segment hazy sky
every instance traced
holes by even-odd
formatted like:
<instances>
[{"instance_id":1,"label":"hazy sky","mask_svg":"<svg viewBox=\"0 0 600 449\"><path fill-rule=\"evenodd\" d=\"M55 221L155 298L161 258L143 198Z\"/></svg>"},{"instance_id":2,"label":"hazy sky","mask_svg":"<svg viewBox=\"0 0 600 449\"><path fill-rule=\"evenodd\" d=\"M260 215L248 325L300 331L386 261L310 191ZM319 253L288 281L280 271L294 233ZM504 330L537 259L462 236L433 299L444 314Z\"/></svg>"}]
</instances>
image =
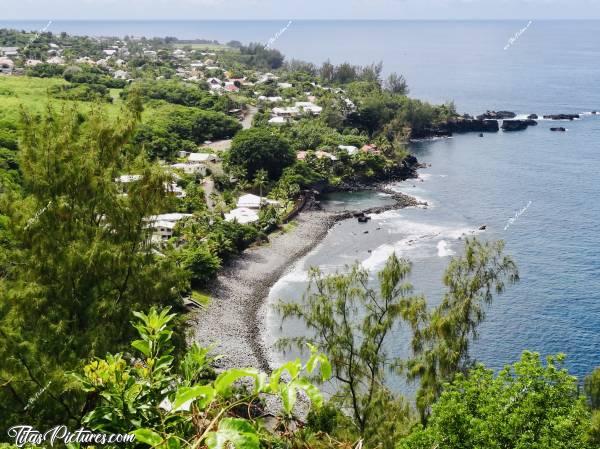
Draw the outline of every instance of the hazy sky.
<instances>
[{"instance_id":1,"label":"hazy sky","mask_svg":"<svg viewBox=\"0 0 600 449\"><path fill-rule=\"evenodd\" d=\"M567 18L600 19L600 0L51 0L0 0L0 20L23 19L55 20L62 19L482 19L554 19Z\"/></svg>"}]
</instances>

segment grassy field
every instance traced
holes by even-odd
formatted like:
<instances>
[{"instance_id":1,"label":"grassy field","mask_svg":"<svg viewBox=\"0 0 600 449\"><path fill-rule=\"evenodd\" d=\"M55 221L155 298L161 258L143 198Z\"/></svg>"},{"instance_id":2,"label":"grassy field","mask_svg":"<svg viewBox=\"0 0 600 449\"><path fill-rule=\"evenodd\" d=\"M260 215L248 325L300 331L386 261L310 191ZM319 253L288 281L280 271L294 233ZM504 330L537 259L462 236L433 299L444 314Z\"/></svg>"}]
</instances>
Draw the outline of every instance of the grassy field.
<instances>
[{"instance_id":1,"label":"grassy field","mask_svg":"<svg viewBox=\"0 0 600 449\"><path fill-rule=\"evenodd\" d=\"M48 103L58 106L70 103L78 103L84 110L90 106L90 103L55 99L48 95L48 89L53 86L66 84L65 80L58 78L37 78L22 76L0 76L0 122L5 122L15 123L18 119L19 112L23 107L26 111L35 112L40 112L45 108ZM105 104L109 117L114 117L118 114L122 102L119 97L119 89L111 89L111 95L113 98L113 104Z\"/></svg>"}]
</instances>

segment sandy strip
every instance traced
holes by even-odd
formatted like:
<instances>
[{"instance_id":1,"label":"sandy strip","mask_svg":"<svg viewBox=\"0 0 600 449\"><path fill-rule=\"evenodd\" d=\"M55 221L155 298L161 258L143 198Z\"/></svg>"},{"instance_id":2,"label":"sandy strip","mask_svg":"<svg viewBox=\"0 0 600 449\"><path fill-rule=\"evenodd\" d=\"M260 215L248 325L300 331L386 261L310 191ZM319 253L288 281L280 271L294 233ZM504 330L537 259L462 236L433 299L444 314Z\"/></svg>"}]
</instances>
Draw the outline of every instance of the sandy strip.
<instances>
[{"instance_id":1,"label":"sandy strip","mask_svg":"<svg viewBox=\"0 0 600 449\"><path fill-rule=\"evenodd\" d=\"M248 249L229 266L224 268L213 283L213 287L210 292L212 300L207 308L194 313L193 320L193 340L204 346L213 345L215 353L224 356L218 363L219 368L246 367L255 367L269 371L268 349L264 348L262 336L265 328L265 318L258 316L271 288L277 280L292 268L294 262L305 255L323 239L336 220L337 214L316 210L301 212L295 220L296 227L287 232L269 236L269 244Z\"/></svg>"}]
</instances>

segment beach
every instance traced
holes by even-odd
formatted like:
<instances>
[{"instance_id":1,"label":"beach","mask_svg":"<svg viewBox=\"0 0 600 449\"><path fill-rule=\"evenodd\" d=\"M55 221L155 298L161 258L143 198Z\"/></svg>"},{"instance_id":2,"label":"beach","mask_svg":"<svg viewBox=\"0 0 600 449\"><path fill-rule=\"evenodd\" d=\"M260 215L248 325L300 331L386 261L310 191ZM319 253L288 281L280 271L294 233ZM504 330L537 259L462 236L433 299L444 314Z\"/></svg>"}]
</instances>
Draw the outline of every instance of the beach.
<instances>
[{"instance_id":1,"label":"beach","mask_svg":"<svg viewBox=\"0 0 600 449\"><path fill-rule=\"evenodd\" d=\"M225 369L236 367L255 367L265 371L270 371L271 367L269 352L264 343L266 299L272 286L288 271L292 269L295 262L310 252L315 246L319 244L333 226L340 221L353 218L359 211L330 211L322 210L310 202L296 217L289 229L271 234L267 244L248 248L236 259L221 270L209 291L211 300L207 307L194 312L191 318L192 328L192 340L203 346L213 347L213 353L223 356L217 363L218 368ZM395 192L393 197L396 202L387 206L372 208L362 211L363 214L373 214L420 204L412 197ZM383 186L381 190L387 191Z\"/></svg>"},{"instance_id":2,"label":"beach","mask_svg":"<svg viewBox=\"0 0 600 449\"><path fill-rule=\"evenodd\" d=\"M228 266L224 267L214 282L210 291L211 301L207 307L193 314L193 340L204 346L212 346L214 354L219 354L223 357L217 363L219 368L246 367L255 367L269 371L269 357L262 338L264 330L264 317L259 315L270 288L293 264L297 260L306 254L319 243L336 221L336 214L319 210L305 210L294 220L294 224L289 230L270 235L268 244L249 248Z\"/></svg>"}]
</instances>

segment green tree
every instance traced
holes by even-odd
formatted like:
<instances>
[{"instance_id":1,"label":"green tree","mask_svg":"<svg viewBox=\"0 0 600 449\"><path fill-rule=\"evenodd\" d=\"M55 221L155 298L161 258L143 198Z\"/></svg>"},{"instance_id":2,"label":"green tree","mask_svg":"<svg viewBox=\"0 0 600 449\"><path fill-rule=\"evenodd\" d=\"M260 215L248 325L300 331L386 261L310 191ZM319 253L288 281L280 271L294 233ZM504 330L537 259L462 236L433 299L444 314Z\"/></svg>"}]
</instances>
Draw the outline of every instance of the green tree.
<instances>
[{"instance_id":1,"label":"green tree","mask_svg":"<svg viewBox=\"0 0 600 449\"><path fill-rule=\"evenodd\" d=\"M7 258L10 262L0 280L0 388L0 419L2 428L25 422L43 428L52 424L78 425L84 407L84 398L63 374L79 366L83 359L121 348L132 334L126 320L132 308L180 304L179 292L188 287L185 272L167 258L155 256L146 217L161 212L168 199L164 186L170 177L157 167L150 167L128 143L142 110L134 98L114 123L95 106L86 114L72 106L59 110L49 107L41 117L23 113L19 163L23 179L22 194L11 193L2 197L0 207L7 219L3 224L14 241ZM128 196L123 196L113 178L131 169L142 175L142 180L132 184ZM181 331L175 340L182 342ZM28 403L33 396L35 404Z\"/></svg>"},{"instance_id":2,"label":"green tree","mask_svg":"<svg viewBox=\"0 0 600 449\"><path fill-rule=\"evenodd\" d=\"M398 449L429 449L437 447L447 449L497 449L508 448L531 449L590 449L597 446L589 441L590 414L585 404L585 398L578 394L576 379L563 368L564 356L549 357L545 367L538 354L525 352L520 361L504 369L497 375L480 365L472 369L466 374L458 374L452 383L447 384L439 400L432 408L432 413L426 428L415 432L409 437L399 443Z\"/></svg>"},{"instance_id":3,"label":"green tree","mask_svg":"<svg viewBox=\"0 0 600 449\"><path fill-rule=\"evenodd\" d=\"M403 75L399 75L393 72L386 79L384 84L384 88L389 91L396 94L402 95L406 95L409 93L408 86L406 80Z\"/></svg>"},{"instance_id":4,"label":"green tree","mask_svg":"<svg viewBox=\"0 0 600 449\"><path fill-rule=\"evenodd\" d=\"M600 368L596 368L592 373L585 378L584 385L584 389L589 401L591 407L595 410L600 410Z\"/></svg>"},{"instance_id":5,"label":"green tree","mask_svg":"<svg viewBox=\"0 0 600 449\"><path fill-rule=\"evenodd\" d=\"M230 151L228 157L228 163L232 166L238 166L244 168L247 179L253 179L259 170L265 170L268 174L270 180L275 180L279 178L284 168L293 164L296 158L294 152L291 148L287 140L281 137L272 131L262 128L253 128L241 131L233 138Z\"/></svg>"},{"instance_id":6,"label":"green tree","mask_svg":"<svg viewBox=\"0 0 600 449\"><path fill-rule=\"evenodd\" d=\"M499 294L504 291L506 282L517 282L518 273L514 260L503 254L504 246L503 241L489 242L481 242L475 238L466 240L464 255L452 259L444 275L443 281L447 290L440 305L429 312L423 309L413 317L414 334L413 347L416 357L407 364L409 368L409 378L420 380L420 388L417 394L417 405L423 419L427 416L429 407L439 396L443 383L452 380L454 375L470 366L469 352L470 342L477 338L477 328L485 319L487 306L491 304L494 293Z\"/></svg>"},{"instance_id":7,"label":"green tree","mask_svg":"<svg viewBox=\"0 0 600 449\"><path fill-rule=\"evenodd\" d=\"M411 418L408 408L402 398L394 396L385 386L384 376L400 360L388 353L385 343L387 336L405 319L414 314L415 307L419 310L423 301L422 297L412 296L412 286L405 280L410 271L410 264L392 254L383 269L378 275L378 290L369 286L369 273L357 264L351 267L348 273L325 276L316 268L310 271L310 284L304 299L299 303L279 302L278 309L283 319L296 318L302 320L308 328L307 336L279 340L278 346L285 349L291 346L302 348L307 342L313 344L329 357L333 370L333 376L340 387L332 400L343 408L350 410L359 435L368 447L375 447L378 442L386 441L385 448L393 447L394 440L408 430ZM382 411L392 409L398 412L393 417Z\"/></svg>"}]
</instances>

